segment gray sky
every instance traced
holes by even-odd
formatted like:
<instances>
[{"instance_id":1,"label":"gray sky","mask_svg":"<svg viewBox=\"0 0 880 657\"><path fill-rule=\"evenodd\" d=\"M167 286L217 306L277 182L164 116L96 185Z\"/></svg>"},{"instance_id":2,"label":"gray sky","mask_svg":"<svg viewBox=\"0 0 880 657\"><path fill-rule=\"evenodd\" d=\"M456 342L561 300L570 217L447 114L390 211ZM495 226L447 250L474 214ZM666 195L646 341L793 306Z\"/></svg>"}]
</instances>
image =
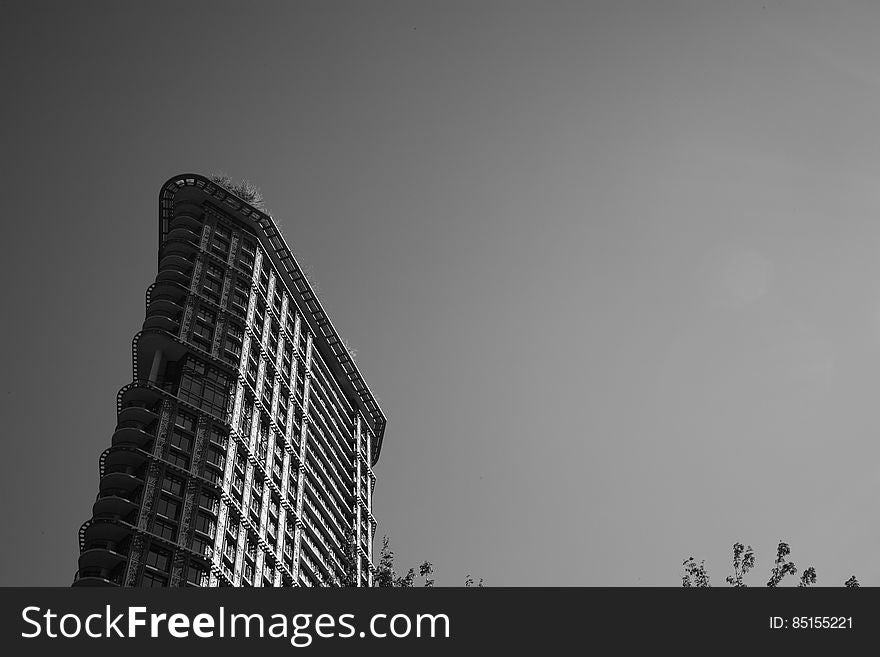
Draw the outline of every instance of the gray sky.
<instances>
[{"instance_id":1,"label":"gray sky","mask_svg":"<svg viewBox=\"0 0 880 657\"><path fill-rule=\"evenodd\" d=\"M492 585L679 585L683 558L704 558L716 585L729 573L730 545L739 539L756 547L759 564L749 583L766 583L777 540L789 541L798 566L816 565L820 584L839 585L852 574L879 586L880 499L880 147L880 4L869 2L455 2L47 3L6 1L0 27L5 248L2 264L5 287L2 494L5 540L0 543L3 584L68 585L76 568L78 526L89 517L98 483L97 461L115 426L115 392L131 378L130 341L144 319L143 294L155 276L158 187L173 174L221 172L259 184L289 243L317 280L320 296L389 417L374 501L380 534L389 533L401 567L432 559L440 585L461 585L468 572Z\"/></svg>"}]
</instances>

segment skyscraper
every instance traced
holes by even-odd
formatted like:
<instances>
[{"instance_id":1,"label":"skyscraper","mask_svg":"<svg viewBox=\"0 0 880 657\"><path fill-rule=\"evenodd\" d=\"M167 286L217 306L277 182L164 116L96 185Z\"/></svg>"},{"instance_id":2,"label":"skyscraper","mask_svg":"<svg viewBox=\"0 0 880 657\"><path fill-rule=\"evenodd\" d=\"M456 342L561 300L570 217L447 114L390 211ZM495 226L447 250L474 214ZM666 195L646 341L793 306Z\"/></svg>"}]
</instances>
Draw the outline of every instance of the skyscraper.
<instances>
[{"instance_id":1,"label":"skyscraper","mask_svg":"<svg viewBox=\"0 0 880 657\"><path fill-rule=\"evenodd\" d=\"M100 455L100 489L91 516L79 530L80 557L73 586L313 586L341 584L372 585L372 546L376 523L372 513L373 467L379 457L386 418L271 217L210 178L189 174L171 178L160 190L158 275L146 294L146 319L132 342L133 380L117 394L117 423L111 446Z\"/></svg>"}]
</instances>

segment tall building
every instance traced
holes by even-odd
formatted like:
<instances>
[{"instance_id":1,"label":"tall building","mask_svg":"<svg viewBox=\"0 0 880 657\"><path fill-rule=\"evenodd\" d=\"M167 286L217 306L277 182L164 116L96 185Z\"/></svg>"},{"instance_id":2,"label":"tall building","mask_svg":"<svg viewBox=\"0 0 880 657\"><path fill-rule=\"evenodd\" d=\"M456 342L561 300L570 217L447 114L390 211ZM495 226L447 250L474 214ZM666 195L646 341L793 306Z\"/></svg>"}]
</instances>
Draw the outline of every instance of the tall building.
<instances>
[{"instance_id":1,"label":"tall building","mask_svg":"<svg viewBox=\"0 0 880 657\"><path fill-rule=\"evenodd\" d=\"M92 514L79 531L80 556L73 586L317 586L343 583L370 586L373 578L372 547L376 523L372 514L373 470L381 449L386 418L271 217L206 177L188 174L171 178L160 190L158 275L146 293L146 319L132 342L133 380L117 394L117 423L110 447L101 454L99 491Z\"/></svg>"}]
</instances>

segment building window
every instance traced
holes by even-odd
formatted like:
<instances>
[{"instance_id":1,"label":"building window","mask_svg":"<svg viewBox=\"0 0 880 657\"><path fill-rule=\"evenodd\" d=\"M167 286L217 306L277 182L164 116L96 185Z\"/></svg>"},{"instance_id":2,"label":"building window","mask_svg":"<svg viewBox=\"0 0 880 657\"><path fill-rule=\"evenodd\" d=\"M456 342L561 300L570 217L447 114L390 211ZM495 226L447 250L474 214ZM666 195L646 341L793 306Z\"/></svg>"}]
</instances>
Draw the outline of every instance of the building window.
<instances>
[{"instance_id":1,"label":"building window","mask_svg":"<svg viewBox=\"0 0 880 657\"><path fill-rule=\"evenodd\" d=\"M183 470L189 470L189 457L182 454L173 450L169 450L166 460L179 468Z\"/></svg>"},{"instance_id":2,"label":"building window","mask_svg":"<svg viewBox=\"0 0 880 657\"><path fill-rule=\"evenodd\" d=\"M249 273L252 272L255 259L255 245L251 240L244 239L241 243L239 254L239 266L245 271Z\"/></svg>"},{"instance_id":3,"label":"building window","mask_svg":"<svg viewBox=\"0 0 880 657\"><path fill-rule=\"evenodd\" d=\"M262 344L263 331L266 315L266 307L264 302L261 299L257 301L253 320L254 330L257 336L257 341Z\"/></svg>"},{"instance_id":4,"label":"building window","mask_svg":"<svg viewBox=\"0 0 880 657\"><path fill-rule=\"evenodd\" d=\"M271 400L273 389L273 382L274 376L273 367L267 367L263 381L261 400L264 407L267 411L271 408Z\"/></svg>"},{"instance_id":5,"label":"building window","mask_svg":"<svg viewBox=\"0 0 880 657\"><path fill-rule=\"evenodd\" d=\"M265 464L267 453L269 434L270 429L266 421L261 422L257 448L257 457L260 462Z\"/></svg>"},{"instance_id":6,"label":"building window","mask_svg":"<svg viewBox=\"0 0 880 657\"><path fill-rule=\"evenodd\" d=\"M231 537L227 537L224 543L224 552L223 550L224 557L233 563L235 562L236 548L236 541L229 538Z\"/></svg>"},{"instance_id":7,"label":"building window","mask_svg":"<svg viewBox=\"0 0 880 657\"><path fill-rule=\"evenodd\" d=\"M167 586L167 577L162 576L148 571L145 571L142 578L142 587L163 587Z\"/></svg>"},{"instance_id":8,"label":"building window","mask_svg":"<svg viewBox=\"0 0 880 657\"><path fill-rule=\"evenodd\" d=\"M243 336L243 329L238 325L230 323L227 327L224 345L223 358L228 362L235 365L239 363L242 350Z\"/></svg>"},{"instance_id":9,"label":"building window","mask_svg":"<svg viewBox=\"0 0 880 657\"><path fill-rule=\"evenodd\" d=\"M228 445L228 434L224 431L215 427L212 427L209 432L209 440L220 447L225 450Z\"/></svg>"},{"instance_id":10,"label":"building window","mask_svg":"<svg viewBox=\"0 0 880 657\"><path fill-rule=\"evenodd\" d=\"M223 471L225 464L225 451L222 450L214 446L209 446L207 454L207 462Z\"/></svg>"},{"instance_id":11,"label":"building window","mask_svg":"<svg viewBox=\"0 0 880 657\"><path fill-rule=\"evenodd\" d=\"M184 412L179 412L176 417L175 422L175 426L179 427L188 432L193 433L195 432L197 422L196 417L192 414Z\"/></svg>"},{"instance_id":12,"label":"building window","mask_svg":"<svg viewBox=\"0 0 880 657\"><path fill-rule=\"evenodd\" d=\"M234 310L239 310L239 315L244 316L247 310L248 302L248 293L237 290L234 293L232 300L232 305Z\"/></svg>"},{"instance_id":13,"label":"building window","mask_svg":"<svg viewBox=\"0 0 880 657\"><path fill-rule=\"evenodd\" d=\"M176 524L164 521L157 518L153 523L153 533L169 541L174 542L176 538L177 528Z\"/></svg>"},{"instance_id":14,"label":"building window","mask_svg":"<svg viewBox=\"0 0 880 657\"><path fill-rule=\"evenodd\" d=\"M156 510L157 514L171 520L177 520L179 513L179 502L176 501L161 494L156 506Z\"/></svg>"},{"instance_id":15,"label":"building window","mask_svg":"<svg viewBox=\"0 0 880 657\"><path fill-rule=\"evenodd\" d=\"M240 277L235 279L233 291L230 300L230 309L238 315L244 317L247 311L250 291L250 285L249 281Z\"/></svg>"},{"instance_id":16,"label":"building window","mask_svg":"<svg viewBox=\"0 0 880 657\"><path fill-rule=\"evenodd\" d=\"M216 522L212 517L202 512L199 512L196 517L194 524L195 530L212 537L215 535L216 529Z\"/></svg>"},{"instance_id":17,"label":"building window","mask_svg":"<svg viewBox=\"0 0 880 657\"><path fill-rule=\"evenodd\" d=\"M219 224L215 228L211 244L211 251L216 255L224 259L228 256L231 237L230 231L226 228Z\"/></svg>"},{"instance_id":18,"label":"building window","mask_svg":"<svg viewBox=\"0 0 880 657\"><path fill-rule=\"evenodd\" d=\"M239 427L239 433L243 436L247 438L250 436L251 426L254 407L254 399L251 393L247 392L245 395L242 406Z\"/></svg>"},{"instance_id":19,"label":"building window","mask_svg":"<svg viewBox=\"0 0 880 657\"><path fill-rule=\"evenodd\" d=\"M211 532L207 532L211 538L207 539L195 534L192 539L191 548L195 553L203 556L209 558L213 557L213 542L214 532L216 528L214 527Z\"/></svg>"},{"instance_id":20,"label":"building window","mask_svg":"<svg viewBox=\"0 0 880 657\"><path fill-rule=\"evenodd\" d=\"M229 394L229 382L227 376L215 368L206 365L194 359L189 358L183 370L178 394L181 399L195 406L216 416L223 416L227 409Z\"/></svg>"},{"instance_id":21,"label":"building window","mask_svg":"<svg viewBox=\"0 0 880 657\"><path fill-rule=\"evenodd\" d=\"M215 514L219 512L219 499L214 495L206 492L202 492L199 497L199 507Z\"/></svg>"},{"instance_id":22,"label":"building window","mask_svg":"<svg viewBox=\"0 0 880 657\"><path fill-rule=\"evenodd\" d=\"M215 303L219 304L222 290L222 285L224 273L223 268L210 263L206 266L202 289L203 295Z\"/></svg>"},{"instance_id":23,"label":"building window","mask_svg":"<svg viewBox=\"0 0 880 657\"><path fill-rule=\"evenodd\" d=\"M171 432L170 441L171 445L188 453L192 450L193 439L192 435L185 432L176 426Z\"/></svg>"},{"instance_id":24,"label":"building window","mask_svg":"<svg viewBox=\"0 0 880 657\"><path fill-rule=\"evenodd\" d=\"M208 576L205 570L196 564L190 563L187 570L187 575L186 582L192 585L204 587L208 585Z\"/></svg>"},{"instance_id":25,"label":"building window","mask_svg":"<svg viewBox=\"0 0 880 657\"><path fill-rule=\"evenodd\" d=\"M148 565L162 572L168 572L171 560L171 553L166 550L151 547L146 557L145 562Z\"/></svg>"},{"instance_id":26,"label":"building window","mask_svg":"<svg viewBox=\"0 0 880 657\"><path fill-rule=\"evenodd\" d=\"M279 325L277 321L271 320L270 329L268 349L272 361L274 361L278 350L278 331Z\"/></svg>"},{"instance_id":27,"label":"building window","mask_svg":"<svg viewBox=\"0 0 880 657\"><path fill-rule=\"evenodd\" d=\"M289 343L286 343L283 350L282 365L282 374L284 382L287 383L290 379L292 363L292 349Z\"/></svg>"},{"instance_id":28,"label":"building window","mask_svg":"<svg viewBox=\"0 0 880 657\"><path fill-rule=\"evenodd\" d=\"M192 336L193 342L206 351L210 351L216 322L216 314L204 308L200 308L197 312L193 328L193 334Z\"/></svg>"},{"instance_id":29,"label":"building window","mask_svg":"<svg viewBox=\"0 0 880 657\"><path fill-rule=\"evenodd\" d=\"M186 470L189 466L189 455L192 449L196 424L196 417L188 413L179 413L169 436L169 448L166 456L166 460L180 468Z\"/></svg>"},{"instance_id":30,"label":"building window","mask_svg":"<svg viewBox=\"0 0 880 657\"><path fill-rule=\"evenodd\" d=\"M279 390L277 421L283 432L285 429L286 431L289 401L287 391L284 386L281 386Z\"/></svg>"},{"instance_id":31,"label":"building window","mask_svg":"<svg viewBox=\"0 0 880 657\"><path fill-rule=\"evenodd\" d=\"M177 496L181 496L182 494L184 484L182 480L178 478L166 475L163 480L161 486L162 490Z\"/></svg>"}]
</instances>

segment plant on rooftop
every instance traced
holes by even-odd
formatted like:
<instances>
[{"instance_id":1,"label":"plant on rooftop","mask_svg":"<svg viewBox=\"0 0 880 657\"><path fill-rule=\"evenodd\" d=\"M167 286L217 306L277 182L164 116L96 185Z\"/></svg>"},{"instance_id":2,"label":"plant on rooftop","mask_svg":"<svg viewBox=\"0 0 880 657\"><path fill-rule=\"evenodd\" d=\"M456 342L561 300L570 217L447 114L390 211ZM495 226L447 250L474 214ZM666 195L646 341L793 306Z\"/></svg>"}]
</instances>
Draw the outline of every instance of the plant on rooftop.
<instances>
[{"instance_id":1,"label":"plant on rooftop","mask_svg":"<svg viewBox=\"0 0 880 657\"><path fill-rule=\"evenodd\" d=\"M264 199L261 191L254 184L247 180L244 180L240 183L234 183L230 177L224 174L215 174L208 177L211 181L223 187L237 196L252 206L262 211L266 211Z\"/></svg>"}]
</instances>

